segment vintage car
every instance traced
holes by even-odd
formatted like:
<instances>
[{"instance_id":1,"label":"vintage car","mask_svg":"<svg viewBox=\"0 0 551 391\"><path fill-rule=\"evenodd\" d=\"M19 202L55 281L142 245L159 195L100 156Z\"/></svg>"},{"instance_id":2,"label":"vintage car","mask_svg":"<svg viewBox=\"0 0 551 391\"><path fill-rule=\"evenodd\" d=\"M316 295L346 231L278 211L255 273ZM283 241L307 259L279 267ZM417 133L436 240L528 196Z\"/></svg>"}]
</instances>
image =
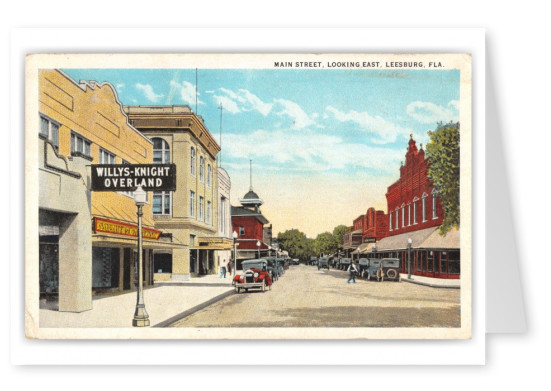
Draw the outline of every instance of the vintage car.
<instances>
[{"instance_id":1,"label":"vintage car","mask_svg":"<svg viewBox=\"0 0 551 391\"><path fill-rule=\"evenodd\" d=\"M369 260L366 258L360 258L357 264L358 272L361 277L367 279L367 270L369 266Z\"/></svg>"},{"instance_id":2,"label":"vintage car","mask_svg":"<svg viewBox=\"0 0 551 391\"><path fill-rule=\"evenodd\" d=\"M311 257L309 263L309 265L317 265L318 260L317 257Z\"/></svg>"},{"instance_id":3,"label":"vintage car","mask_svg":"<svg viewBox=\"0 0 551 391\"><path fill-rule=\"evenodd\" d=\"M383 258L381 261L382 274L381 279L384 280L392 280L400 282L401 281L400 270L401 268L400 263L400 259L396 258Z\"/></svg>"},{"instance_id":4,"label":"vintage car","mask_svg":"<svg viewBox=\"0 0 551 391\"><path fill-rule=\"evenodd\" d=\"M293 259L292 260L292 265L299 265L299 259L295 259L297 258Z\"/></svg>"},{"instance_id":5,"label":"vintage car","mask_svg":"<svg viewBox=\"0 0 551 391\"><path fill-rule=\"evenodd\" d=\"M346 271L350 265L351 261L351 259L349 258L341 258L339 265L339 268Z\"/></svg>"},{"instance_id":6,"label":"vintage car","mask_svg":"<svg viewBox=\"0 0 551 391\"><path fill-rule=\"evenodd\" d=\"M275 258L278 270L280 276L284 274L285 272L285 259L279 258Z\"/></svg>"},{"instance_id":7,"label":"vintage car","mask_svg":"<svg viewBox=\"0 0 551 391\"><path fill-rule=\"evenodd\" d=\"M282 274L276 262L276 258L274 257L268 257L264 258L261 258L267 260L268 263L267 270L271 277L272 281L273 282L277 281L281 275Z\"/></svg>"},{"instance_id":8,"label":"vintage car","mask_svg":"<svg viewBox=\"0 0 551 391\"><path fill-rule=\"evenodd\" d=\"M325 257L321 257L318 262L318 270L322 269L320 268L325 268L329 270L329 258Z\"/></svg>"},{"instance_id":9,"label":"vintage car","mask_svg":"<svg viewBox=\"0 0 551 391\"><path fill-rule=\"evenodd\" d=\"M382 263L380 259L369 259L369 264L367 270L367 279L369 280L373 280L382 281L382 274L383 276L381 264L383 264Z\"/></svg>"},{"instance_id":10,"label":"vintage car","mask_svg":"<svg viewBox=\"0 0 551 391\"><path fill-rule=\"evenodd\" d=\"M237 273L236 274L232 282L236 292L239 293L243 290L247 292L249 289L258 288L264 292L267 289L271 290L272 280L268 272L268 261L264 259L253 259L249 260L242 261L242 271Z\"/></svg>"}]
</instances>

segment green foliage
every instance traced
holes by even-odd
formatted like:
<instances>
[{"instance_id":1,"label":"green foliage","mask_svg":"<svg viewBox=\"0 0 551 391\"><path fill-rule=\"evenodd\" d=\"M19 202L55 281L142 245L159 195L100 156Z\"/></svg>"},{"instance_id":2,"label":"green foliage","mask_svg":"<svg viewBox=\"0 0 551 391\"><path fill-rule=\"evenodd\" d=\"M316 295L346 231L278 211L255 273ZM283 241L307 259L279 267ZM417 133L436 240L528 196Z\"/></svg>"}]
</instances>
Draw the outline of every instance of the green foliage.
<instances>
[{"instance_id":1,"label":"green foliage","mask_svg":"<svg viewBox=\"0 0 551 391\"><path fill-rule=\"evenodd\" d=\"M338 247L338 243L334 235L329 232L325 232L320 234L316 237L315 242L314 248L317 255L324 254L330 254L336 251Z\"/></svg>"},{"instance_id":2,"label":"green foliage","mask_svg":"<svg viewBox=\"0 0 551 391\"><path fill-rule=\"evenodd\" d=\"M347 229L347 226L343 225L339 225L333 229L333 235L337 241L338 246L338 250L341 250L343 247L343 237Z\"/></svg>"},{"instance_id":3,"label":"green foliage","mask_svg":"<svg viewBox=\"0 0 551 391\"><path fill-rule=\"evenodd\" d=\"M438 123L436 131L428 131L430 141L426 147L426 156L429 161L428 176L438 191L438 197L442 202L444 213L443 223L440 228L440 235L444 235L453 227L459 228L460 222L460 129L459 122L455 123L451 122L446 124Z\"/></svg>"},{"instance_id":4,"label":"green foliage","mask_svg":"<svg viewBox=\"0 0 551 391\"><path fill-rule=\"evenodd\" d=\"M277 240L280 245L281 249L288 251L290 257L305 260L311 256L315 255L314 250L313 239L308 239L305 234L297 229L291 229L277 235Z\"/></svg>"}]
</instances>

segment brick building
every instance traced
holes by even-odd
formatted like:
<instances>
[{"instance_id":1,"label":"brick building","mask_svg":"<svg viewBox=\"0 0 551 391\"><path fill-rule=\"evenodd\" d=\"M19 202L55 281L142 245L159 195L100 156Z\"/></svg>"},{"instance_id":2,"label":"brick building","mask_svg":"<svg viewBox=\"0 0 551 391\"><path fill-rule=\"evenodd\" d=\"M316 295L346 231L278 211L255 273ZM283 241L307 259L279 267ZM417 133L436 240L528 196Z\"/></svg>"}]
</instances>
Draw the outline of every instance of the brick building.
<instances>
[{"instance_id":1,"label":"brick building","mask_svg":"<svg viewBox=\"0 0 551 391\"><path fill-rule=\"evenodd\" d=\"M442 204L435 187L428 177L428 165L422 145L418 150L415 140L411 137L409 141L405 163L400 166L400 177L396 182L389 186L386 195L388 208L387 221L387 236L379 241L374 249L377 257L399 257L402 261L402 272L431 277L444 278L460 278L460 264L459 233L457 229L452 229L445 237L439 236L438 229L443 220L443 213Z\"/></svg>"}]
</instances>

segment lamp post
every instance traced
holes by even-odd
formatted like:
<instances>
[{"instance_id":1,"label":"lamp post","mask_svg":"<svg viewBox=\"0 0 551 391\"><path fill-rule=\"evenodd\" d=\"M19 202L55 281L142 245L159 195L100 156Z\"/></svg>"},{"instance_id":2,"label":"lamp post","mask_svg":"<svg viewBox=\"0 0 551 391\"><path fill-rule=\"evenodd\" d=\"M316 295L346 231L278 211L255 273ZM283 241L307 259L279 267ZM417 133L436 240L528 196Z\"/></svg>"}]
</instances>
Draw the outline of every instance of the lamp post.
<instances>
[{"instance_id":1,"label":"lamp post","mask_svg":"<svg viewBox=\"0 0 551 391\"><path fill-rule=\"evenodd\" d=\"M410 238L409 237L407 242L408 254L408 279L411 279L411 257L412 239Z\"/></svg>"},{"instance_id":2,"label":"lamp post","mask_svg":"<svg viewBox=\"0 0 551 391\"><path fill-rule=\"evenodd\" d=\"M237 264L236 249L236 240L238 236L237 232L235 230L232 235L233 241L233 255L234 264L233 266L234 276L235 278L237 268Z\"/></svg>"},{"instance_id":3,"label":"lamp post","mask_svg":"<svg viewBox=\"0 0 551 391\"><path fill-rule=\"evenodd\" d=\"M258 239L256 243L258 254L258 259L260 259L260 246L261 244L259 240Z\"/></svg>"},{"instance_id":4,"label":"lamp post","mask_svg":"<svg viewBox=\"0 0 551 391\"><path fill-rule=\"evenodd\" d=\"M138 225L138 281L137 300L135 312L132 324L135 327L146 327L150 325L149 317L145 307L143 295L143 267L142 244L142 218L143 214L142 209L146 201L147 194L140 185L134 193L134 199L137 207Z\"/></svg>"}]
</instances>

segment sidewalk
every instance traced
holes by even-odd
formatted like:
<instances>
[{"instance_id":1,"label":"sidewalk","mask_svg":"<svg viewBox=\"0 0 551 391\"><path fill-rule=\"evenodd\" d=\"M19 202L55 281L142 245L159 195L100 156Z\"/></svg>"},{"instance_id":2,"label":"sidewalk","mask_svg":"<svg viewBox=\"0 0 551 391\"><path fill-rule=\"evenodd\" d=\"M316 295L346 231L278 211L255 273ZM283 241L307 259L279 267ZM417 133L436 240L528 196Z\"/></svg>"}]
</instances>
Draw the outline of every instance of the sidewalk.
<instances>
[{"instance_id":1,"label":"sidewalk","mask_svg":"<svg viewBox=\"0 0 551 391\"><path fill-rule=\"evenodd\" d=\"M408 273L401 273L401 281L430 287L439 288L445 288L460 289L460 279L443 279L413 275L411 275L411 279L408 279Z\"/></svg>"},{"instance_id":2,"label":"sidewalk","mask_svg":"<svg viewBox=\"0 0 551 391\"><path fill-rule=\"evenodd\" d=\"M189 313L194 312L234 293L229 275L224 279L220 279L218 275L207 275L209 276L198 277L186 282L167 282L157 283L152 287L144 288L144 299L145 307L150 319L150 327L161 327L176 320ZM128 293L112 296L103 297L99 296L93 298L92 310L80 313L60 312L56 310L40 309L39 316L40 327L84 328L121 327L131 327L138 294L134 291Z\"/></svg>"}]
</instances>

